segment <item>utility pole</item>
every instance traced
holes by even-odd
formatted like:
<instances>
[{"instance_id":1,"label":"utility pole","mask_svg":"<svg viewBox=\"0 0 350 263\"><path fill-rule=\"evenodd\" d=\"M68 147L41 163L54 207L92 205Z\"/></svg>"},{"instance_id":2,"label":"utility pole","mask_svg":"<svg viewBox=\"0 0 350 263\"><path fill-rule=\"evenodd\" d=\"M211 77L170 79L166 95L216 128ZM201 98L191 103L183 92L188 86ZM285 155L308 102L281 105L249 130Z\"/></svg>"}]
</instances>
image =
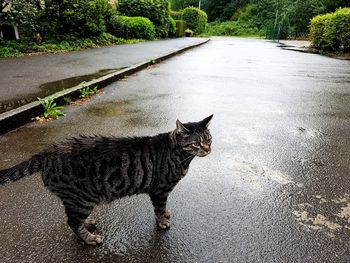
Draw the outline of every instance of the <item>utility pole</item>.
<instances>
[{"instance_id":1,"label":"utility pole","mask_svg":"<svg viewBox=\"0 0 350 263\"><path fill-rule=\"evenodd\" d=\"M199 0L199 3L198 8L201 9L201 0Z\"/></svg>"},{"instance_id":2,"label":"utility pole","mask_svg":"<svg viewBox=\"0 0 350 263\"><path fill-rule=\"evenodd\" d=\"M277 8L276 13L275 20L273 32L273 40L275 40L275 35L277 23L278 14L278 10Z\"/></svg>"}]
</instances>

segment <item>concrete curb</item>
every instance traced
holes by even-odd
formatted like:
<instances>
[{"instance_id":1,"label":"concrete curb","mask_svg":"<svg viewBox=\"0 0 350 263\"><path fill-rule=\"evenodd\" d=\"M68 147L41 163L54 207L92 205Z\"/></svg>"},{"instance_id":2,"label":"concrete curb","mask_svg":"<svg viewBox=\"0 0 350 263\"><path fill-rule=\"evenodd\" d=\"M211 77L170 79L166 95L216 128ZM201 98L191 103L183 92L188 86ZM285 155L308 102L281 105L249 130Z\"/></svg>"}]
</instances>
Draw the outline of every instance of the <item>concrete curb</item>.
<instances>
[{"instance_id":1,"label":"concrete curb","mask_svg":"<svg viewBox=\"0 0 350 263\"><path fill-rule=\"evenodd\" d=\"M331 54L323 53L311 47L299 47L279 42L271 42L278 44L277 47L279 47L284 50L294 51L304 53L314 54L331 58L335 59L346 60L350 60L350 57L346 56L343 56L335 54Z\"/></svg>"},{"instance_id":2,"label":"concrete curb","mask_svg":"<svg viewBox=\"0 0 350 263\"><path fill-rule=\"evenodd\" d=\"M298 47L286 44L279 42L274 42L278 44L277 47L279 47L283 49L283 50L287 50L299 52L304 53L314 53L310 51L309 48L305 47Z\"/></svg>"},{"instance_id":3,"label":"concrete curb","mask_svg":"<svg viewBox=\"0 0 350 263\"><path fill-rule=\"evenodd\" d=\"M211 39L202 39L204 40L196 44L186 46L175 51L169 53L165 55L161 56L155 58L150 61L145 61L134 65L122 70L112 73L91 81L87 82L84 87L93 87L97 86L101 89L110 84L127 76L131 75L156 63L159 63L163 61L181 53L188 50L202 45L208 42ZM0 135L10 131L23 125L31 121L35 117L41 114L43 109L41 105L38 101L34 101L18 108L11 110L0 115ZM74 97L78 97L79 92L82 87L83 86L79 85L56 93L44 98L45 99L53 96L56 100L60 102L66 96Z\"/></svg>"}]
</instances>

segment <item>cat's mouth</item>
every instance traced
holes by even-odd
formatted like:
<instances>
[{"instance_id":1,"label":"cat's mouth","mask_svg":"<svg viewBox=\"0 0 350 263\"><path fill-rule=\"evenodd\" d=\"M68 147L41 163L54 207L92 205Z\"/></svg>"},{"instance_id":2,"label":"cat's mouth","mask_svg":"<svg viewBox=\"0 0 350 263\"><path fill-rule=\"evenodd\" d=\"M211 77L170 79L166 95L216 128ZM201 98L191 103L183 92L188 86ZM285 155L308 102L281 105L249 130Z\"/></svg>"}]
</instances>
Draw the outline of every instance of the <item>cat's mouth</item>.
<instances>
[{"instance_id":1,"label":"cat's mouth","mask_svg":"<svg viewBox=\"0 0 350 263\"><path fill-rule=\"evenodd\" d=\"M211 152L210 148L209 150L205 151L197 152L194 154L199 157L204 157L210 154Z\"/></svg>"}]
</instances>

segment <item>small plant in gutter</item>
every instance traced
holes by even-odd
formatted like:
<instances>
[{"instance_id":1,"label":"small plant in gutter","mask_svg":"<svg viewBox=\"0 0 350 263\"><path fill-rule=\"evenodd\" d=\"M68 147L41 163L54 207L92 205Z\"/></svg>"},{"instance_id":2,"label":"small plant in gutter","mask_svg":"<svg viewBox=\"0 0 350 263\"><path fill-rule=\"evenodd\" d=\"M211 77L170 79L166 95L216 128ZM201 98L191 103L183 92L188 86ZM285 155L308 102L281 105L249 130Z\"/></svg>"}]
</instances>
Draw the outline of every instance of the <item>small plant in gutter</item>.
<instances>
[{"instance_id":1,"label":"small plant in gutter","mask_svg":"<svg viewBox=\"0 0 350 263\"><path fill-rule=\"evenodd\" d=\"M97 86L93 88L88 87L84 87L81 89L80 90L80 96L78 96L82 99L88 98L98 93Z\"/></svg>"},{"instance_id":2,"label":"small plant in gutter","mask_svg":"<svg viewBox=\"0 0 350 263\"><path fill-rule=\"evenodd\" d=\"M58 106L54 101L54 96L53 98L52 96L47 99L43 99L39 98L38 99L42 106L43 106L44 110L42 117L46 119L56 119L60 116L65 116L65 114L60 110L64 108L63 106Z\"/></svg>"}]
</instances>

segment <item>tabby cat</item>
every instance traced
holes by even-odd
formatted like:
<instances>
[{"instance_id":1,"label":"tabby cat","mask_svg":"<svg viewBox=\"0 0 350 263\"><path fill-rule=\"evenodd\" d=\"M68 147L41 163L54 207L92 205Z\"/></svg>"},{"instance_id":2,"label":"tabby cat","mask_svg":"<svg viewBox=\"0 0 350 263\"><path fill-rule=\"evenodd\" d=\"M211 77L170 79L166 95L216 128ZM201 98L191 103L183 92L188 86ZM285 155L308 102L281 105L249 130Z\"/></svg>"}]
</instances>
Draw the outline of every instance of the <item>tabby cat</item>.
<instances>
[{"instance_id":1,"label":"tabby cat","mask_svg":"<svg viewBox=\"0 0 350 263\"><path fill-rule=\"evenodd\" d=\"M131 195L145 193L149 195L153 205L157 223L161 229L168 229L170 225L170 212L166 208L167 197L175 186L188 171L190 163L195 156L203 157L209 154L211 150L211 137L208 126L213 114L199 122L191 122L183 124L178 120L174 131L150 137L120 138L95 136L83 136L69 139L64 142L54 145L38 154L34 155L28 160L8 169L0 170L0 185L10 181L15 181L25 176L41 171L44 184L47 188L62 200L68 220L68 224L77 236L87 244L94 245L102 243L102 237L91 232L97 221L88 217L96 204L103 202L110 202L116 199Z\"/></svg>"}]
</instances>

